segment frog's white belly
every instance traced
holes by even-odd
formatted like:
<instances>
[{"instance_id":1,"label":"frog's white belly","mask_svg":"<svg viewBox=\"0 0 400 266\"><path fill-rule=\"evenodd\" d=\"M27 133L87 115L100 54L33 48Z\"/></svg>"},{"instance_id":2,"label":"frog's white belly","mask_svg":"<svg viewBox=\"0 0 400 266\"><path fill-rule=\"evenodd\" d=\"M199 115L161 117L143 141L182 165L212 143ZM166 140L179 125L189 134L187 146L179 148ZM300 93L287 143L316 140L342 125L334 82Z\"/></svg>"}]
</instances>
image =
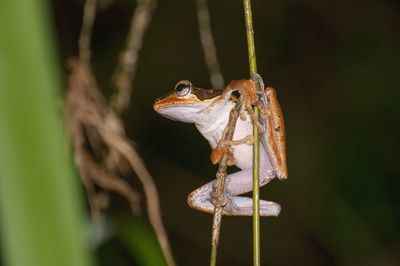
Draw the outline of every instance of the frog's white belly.
<instances>
[{"instance_id":1,"label":"frog's white belly","mask_svg":"<svg viewBox=\"0 0 400 266\"><path fill-rule=\"evenodd\" d=\"M252 167L253 155L253 146L250 144L241 144L230 147L232 148L234 157L236 161L236 166L242 169L248 169ZM244 121L239 118L236 125L235 130L233 137L233 140L239 140L253 134L252 129L252 125L249 119L249 116L246 117L248 118ZM262 145L260 142L260 148Z\"/></svg>"}]
</instances>

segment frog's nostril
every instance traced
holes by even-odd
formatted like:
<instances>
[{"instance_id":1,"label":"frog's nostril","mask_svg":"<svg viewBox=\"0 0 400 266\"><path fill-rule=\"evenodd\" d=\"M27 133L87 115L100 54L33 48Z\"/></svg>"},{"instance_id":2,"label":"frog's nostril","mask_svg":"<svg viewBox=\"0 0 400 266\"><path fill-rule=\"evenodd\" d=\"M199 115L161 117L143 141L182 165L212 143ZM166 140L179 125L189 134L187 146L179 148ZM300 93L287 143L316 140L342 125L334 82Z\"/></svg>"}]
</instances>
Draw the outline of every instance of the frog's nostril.
<instances>
[{"instance_id":1,"label":"frog's nostril","mask_svg":"<svg viewBox=\"0 0 400 266\"><path fill-rule=\"evenodd\" d=\"M158 111L159 107L157 103L158 103L158 98L153 105L153 109L156 111Z\"/></svg>"}]
</instances>

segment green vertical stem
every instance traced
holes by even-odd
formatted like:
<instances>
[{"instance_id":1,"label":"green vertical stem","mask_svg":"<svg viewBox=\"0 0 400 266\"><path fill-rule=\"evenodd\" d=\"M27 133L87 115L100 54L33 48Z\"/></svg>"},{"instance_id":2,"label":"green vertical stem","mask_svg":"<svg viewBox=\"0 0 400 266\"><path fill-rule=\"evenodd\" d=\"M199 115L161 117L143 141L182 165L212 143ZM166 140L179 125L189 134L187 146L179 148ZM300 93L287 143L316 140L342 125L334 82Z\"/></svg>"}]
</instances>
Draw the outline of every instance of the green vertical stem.
<instances>
[{"instance_id":1,"label":"green vertical stem","mask_svg":"<svg viewBox=\"0 0 400 266\"><path fill-rule=\"evenodd\" d=\"M245 22L247 38L248 50L249 63L250 71L250 76L254 73L258 72L257 71L256 55L255 50L254 38L254 34L252 18L251 4L251 0L244 0L243 2L244 4Z\"/></svg>"},{"instance_id":2,"label":"green vertical stem","mask_svg":"<svg viewBox=\"0 0 400 266\"><path fill-rule=\"evenodd\" d=\"M258 130L257 126L253 126L253 134L254 138L253 151L253 265L258 266L260 265L260 226L259 203L259 137ZM252 20L251 1L249 0L243 0L244 7L245 19L246 30L247 36L248 52L250 71L250 76L257 72L256 55L255 50L254 37L254 33ZM257 107L254 107L255 116L258 122L259 116L259 111Z\"/></svg>"},{"instance_id":3,"label":"green vertical stem","mask_svg":"<svg viewBox=\"0 0 400 266\"><path fill-rule=\"evenodd\" d=\"M253 125L253 134L254 138L253 151L253 265L260 266L260 213L259 198L260 200L259 191L259 140L258 127ZM255 107L254 110L257 121L259 118L259 111L257 107Z\"/></svg>"},{"instance_id":4,"label":"green vertical stem","mask_svg":"<svg viewBox=\"0 0 400 266\"><path fill-rule=\"evenodd\" d=\"M211 251L210 266L216 266L217 253L217 249L218 245L214 244L212 244Z\"/></svg>"}]
</instances>

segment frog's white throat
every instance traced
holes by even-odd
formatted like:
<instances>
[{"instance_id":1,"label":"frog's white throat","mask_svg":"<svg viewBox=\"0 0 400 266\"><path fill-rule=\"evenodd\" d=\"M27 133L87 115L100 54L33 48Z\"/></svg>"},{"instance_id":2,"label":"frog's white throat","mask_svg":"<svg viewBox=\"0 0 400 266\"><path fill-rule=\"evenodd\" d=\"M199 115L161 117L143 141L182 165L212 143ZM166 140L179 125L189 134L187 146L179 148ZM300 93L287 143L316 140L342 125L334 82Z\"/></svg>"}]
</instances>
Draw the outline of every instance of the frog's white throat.
<instances>
[{"instance_id":1,"label":"frog's white throat","mask_svg":"<svg viewBox=\"0 0 400 266\"><path fill-rule=\"evenodd\" d=\"M172 120L188 123L194 123L201 134L209 141L210 145L214 148L222 137L229 119L230 110L234 107L235 103L230 100L231 93L227 93L223 98L218 97L200 102L191 102L169 105L156 109L159 114Z\"/></svg>"},{"instance_id":2,"label":"frog's white throat","mask_svg":"<svg viewBox=\"0 0 400 266\"><path fill-rule=\"evenodd\" d=\"M209 103L205 102L195 102L193 103L183 103L174 105L170 105L162 107L156 110L158 113L167 118L176 121L178 121L186 123L195 123L197 117L202 111L208 107Z\"/></svg>"},{"instance_id":3,"label":"frog's white throat","mask_svg":"<svg viewBox=\"0 0 400 266\"><path fill-rule=\"evenodd\" d=\"M235 105L235 103L231 101L225 102L219 102L212 106L212 108L207 108L198 113L194 122L197 128L202 135L209 141L210 145L214 148L217 144L219 140L223 138L223 133L228 123L230 111Z\"/></svg>"}]
</instances>

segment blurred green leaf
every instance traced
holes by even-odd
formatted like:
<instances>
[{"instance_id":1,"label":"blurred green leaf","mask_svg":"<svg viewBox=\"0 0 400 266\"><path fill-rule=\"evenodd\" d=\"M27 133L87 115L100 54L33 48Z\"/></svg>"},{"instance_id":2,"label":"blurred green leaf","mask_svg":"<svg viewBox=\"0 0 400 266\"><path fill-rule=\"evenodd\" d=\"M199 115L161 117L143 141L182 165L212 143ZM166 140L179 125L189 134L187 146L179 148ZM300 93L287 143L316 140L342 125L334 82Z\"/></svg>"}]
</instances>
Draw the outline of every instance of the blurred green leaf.
<instances>
[{"instance_id":1,"label":"blurred green leaf","mask_svg":"<svg viewBox=\"0 0 400 266\"><path fill-rule=\"evenodd\" d=\"M119 238L124 244L138 264L144 266L160 266L167 265L163 256L160 248L156 238L153 232L149 226L143 221L129 217L124 217L120 216L116 221L117 227L117 234Z\"/></svg>"},{"instance_id":2,"label":"blurred green leaf","mask_svg":"<svg viewBox=\"0 0 400 266\"><path fill-rule=\"evenodd\" d=\"M81 197L73 176L65 147L65 137L62 130L62 125L59 70L54 59L55 54L49 32L49 13L44 6L44 1L5 0L0 2L0 210L2 242L5 265L16 266L80 266L89 265L88 249L84 240L82 209L79 201Z\"/></svg>"}]
</instances>

